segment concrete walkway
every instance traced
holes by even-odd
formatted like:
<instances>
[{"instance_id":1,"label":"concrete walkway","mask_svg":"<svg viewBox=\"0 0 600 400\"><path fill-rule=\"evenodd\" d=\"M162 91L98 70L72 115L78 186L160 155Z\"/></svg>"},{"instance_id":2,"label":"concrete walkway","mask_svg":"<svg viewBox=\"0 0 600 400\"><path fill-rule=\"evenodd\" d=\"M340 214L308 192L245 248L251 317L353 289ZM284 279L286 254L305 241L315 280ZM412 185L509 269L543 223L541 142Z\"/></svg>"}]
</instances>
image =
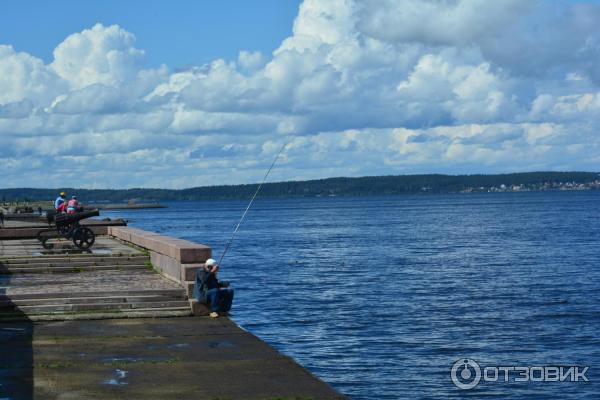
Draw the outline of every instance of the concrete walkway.
<instances>
[{"instance_id":1,"label":"concrete walkway","mask_svg":"<svg viewBox=\"0 0 600 400\"><path fill-rule=\"evenodd\" d=\"M187 317L175 318L45 322L39 323L22 322L0 324L0 352L2 359L0 366L0 398L23 399L219 399L341 399L340 395L297 364L254 336L242 330L226 318Z\"/></svg>"}]
</instances>

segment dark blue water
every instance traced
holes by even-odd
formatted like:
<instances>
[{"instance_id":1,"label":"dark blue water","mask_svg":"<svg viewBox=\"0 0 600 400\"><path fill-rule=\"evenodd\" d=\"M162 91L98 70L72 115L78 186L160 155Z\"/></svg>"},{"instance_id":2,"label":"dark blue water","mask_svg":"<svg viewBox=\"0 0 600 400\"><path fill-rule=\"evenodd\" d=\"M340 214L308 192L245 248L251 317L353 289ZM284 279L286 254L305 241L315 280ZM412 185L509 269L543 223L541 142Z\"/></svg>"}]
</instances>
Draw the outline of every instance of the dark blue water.
<instances>
[{"instance_id":1,"label":"dark blue water","mask_svg":"<svg viewBox=\"0 0 600 400\"><path fill-rule=\"evenodd\" d=\"M232 281L237 291L232 317L237 323L293 358L340 391L356 399L439 398L600 398L600 192L550 192L359 198L320 198L277 200L257 200L223 264L219 278ZM211 245L218 257L247 203L243 201L172 203L168 209L102 213L109 216L129 218L130 225ZM587 365L590 383L553 382L531 383L483 382L473 390L458 390L450 380L450 368L457 359L466 357L486 365L515 366Z\"/></svg>"}]
</instances>

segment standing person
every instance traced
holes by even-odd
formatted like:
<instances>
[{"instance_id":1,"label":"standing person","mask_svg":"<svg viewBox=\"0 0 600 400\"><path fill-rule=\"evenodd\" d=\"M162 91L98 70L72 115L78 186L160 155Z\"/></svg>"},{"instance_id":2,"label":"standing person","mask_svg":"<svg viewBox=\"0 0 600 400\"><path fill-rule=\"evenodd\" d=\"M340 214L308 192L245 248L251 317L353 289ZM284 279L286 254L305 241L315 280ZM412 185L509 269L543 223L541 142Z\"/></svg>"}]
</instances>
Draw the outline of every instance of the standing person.
<instances>
[{"instance_id":1,"label":"standing person","mask_svg":"<svg viewBox=\"0 0 600 400\"><path fill-rule=\"evenodd\" d=\"M194 297L200 302L209 305L211 309L210 317L215 318L219 317L219 312L228 312L232 304L234 292L229 286L228 282L219 282L216 275L219 267L214 259L209 259L205 262L205 266L197 271L194 289Z\"/></svg>"},{"instance_id":2,"label":"standing person","mask_svg":"<svg viewBox=\"0 0 600 400\"><path fill-rule=\"evenodd\" d=\"M66 194L65 192L61 192L55 201L55 209L57 213L64 213L66 210L66 204L65 200Z\"/></svg>"},{"instance_id":3,"label":"standing person","mask_svg":"<svg viewBox=\"0 0 600 400\"><path fill-rule=\"evenodd\" d=\"M67 213L69 214L73 214L77 212L78 210L78 203L77 198L76 196L72 196L71 200L68 201L67 208Z\"/></svg>"},{"instance_id":4,"label":"standing person","mask_svg":"<svg viewBox=\"0 0 600 400\"><path fill-rule=\"evenodd\" d=\"M0 227L4 228L4 215L3 210L0 209Z\"/></svg>"}]
</instances>

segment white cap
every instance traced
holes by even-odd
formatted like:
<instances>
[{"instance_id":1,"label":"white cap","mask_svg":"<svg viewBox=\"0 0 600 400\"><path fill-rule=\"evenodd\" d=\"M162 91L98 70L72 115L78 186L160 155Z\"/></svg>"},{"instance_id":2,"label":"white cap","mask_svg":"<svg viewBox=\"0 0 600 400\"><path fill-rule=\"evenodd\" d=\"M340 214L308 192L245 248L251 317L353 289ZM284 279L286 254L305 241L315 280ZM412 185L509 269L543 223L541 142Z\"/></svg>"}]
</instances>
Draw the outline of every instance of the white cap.
<instances>
[{"instance_id":1,"label":"white cap","mask_svg":"<svg viewBox=\"0 0 600 400\"><path fill-rule=\"evenodd\" d=\"M211 258L211 259L206 260L205 265L205 266L210 267L215 266L216 264L216 260L215 260Z\"/></svg>"}]
</instances>

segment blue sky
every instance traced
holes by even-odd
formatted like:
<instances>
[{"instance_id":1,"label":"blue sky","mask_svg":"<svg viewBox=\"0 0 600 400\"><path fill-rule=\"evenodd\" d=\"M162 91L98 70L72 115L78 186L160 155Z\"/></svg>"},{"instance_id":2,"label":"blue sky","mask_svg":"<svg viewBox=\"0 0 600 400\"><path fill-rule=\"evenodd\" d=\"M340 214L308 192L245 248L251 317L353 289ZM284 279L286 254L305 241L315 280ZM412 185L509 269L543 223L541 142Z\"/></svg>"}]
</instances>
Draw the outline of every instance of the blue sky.
<instances>
[{"instance_id":1,"label":"blue sky","mask_svg":"<svg viewBox=\"0 0 600 400\"><path fill-rule=\"evenodd\" d=\"M99 1L63 0L55 1L35 0L3 2L0 8L0 43L13 45L15 49L39 57L48 63L52 61L52 50L70 34L93 26L97 23L108 25L118 24L137 36L137 46L146 50L148 66L156 67L164 63L176 69L206 63L218 58L235 59L240 49L271 53L284 38L291 35L293 21L298 11L301 0L257 0L185 1L169 2L162 0L105 0Z\"/></svg>"},{"instance_id":2,"label":"blue sky","mask_svg":"<svg viewBox=\"0 0 600 400\"><path fill-rule=\"evenodd\" d=\"M600 170L600 9L599 1L523 0L287 0L241 1L210 2L102 1L4 2L0 7L0 159L4 187L55 187L72 186L98 188L153 187L175 188L260 181L282 143L290 142L271 176L271 180L308 179L328 177L428 173L496 173L548 170Z\"/></svg>"}]
</instances>

